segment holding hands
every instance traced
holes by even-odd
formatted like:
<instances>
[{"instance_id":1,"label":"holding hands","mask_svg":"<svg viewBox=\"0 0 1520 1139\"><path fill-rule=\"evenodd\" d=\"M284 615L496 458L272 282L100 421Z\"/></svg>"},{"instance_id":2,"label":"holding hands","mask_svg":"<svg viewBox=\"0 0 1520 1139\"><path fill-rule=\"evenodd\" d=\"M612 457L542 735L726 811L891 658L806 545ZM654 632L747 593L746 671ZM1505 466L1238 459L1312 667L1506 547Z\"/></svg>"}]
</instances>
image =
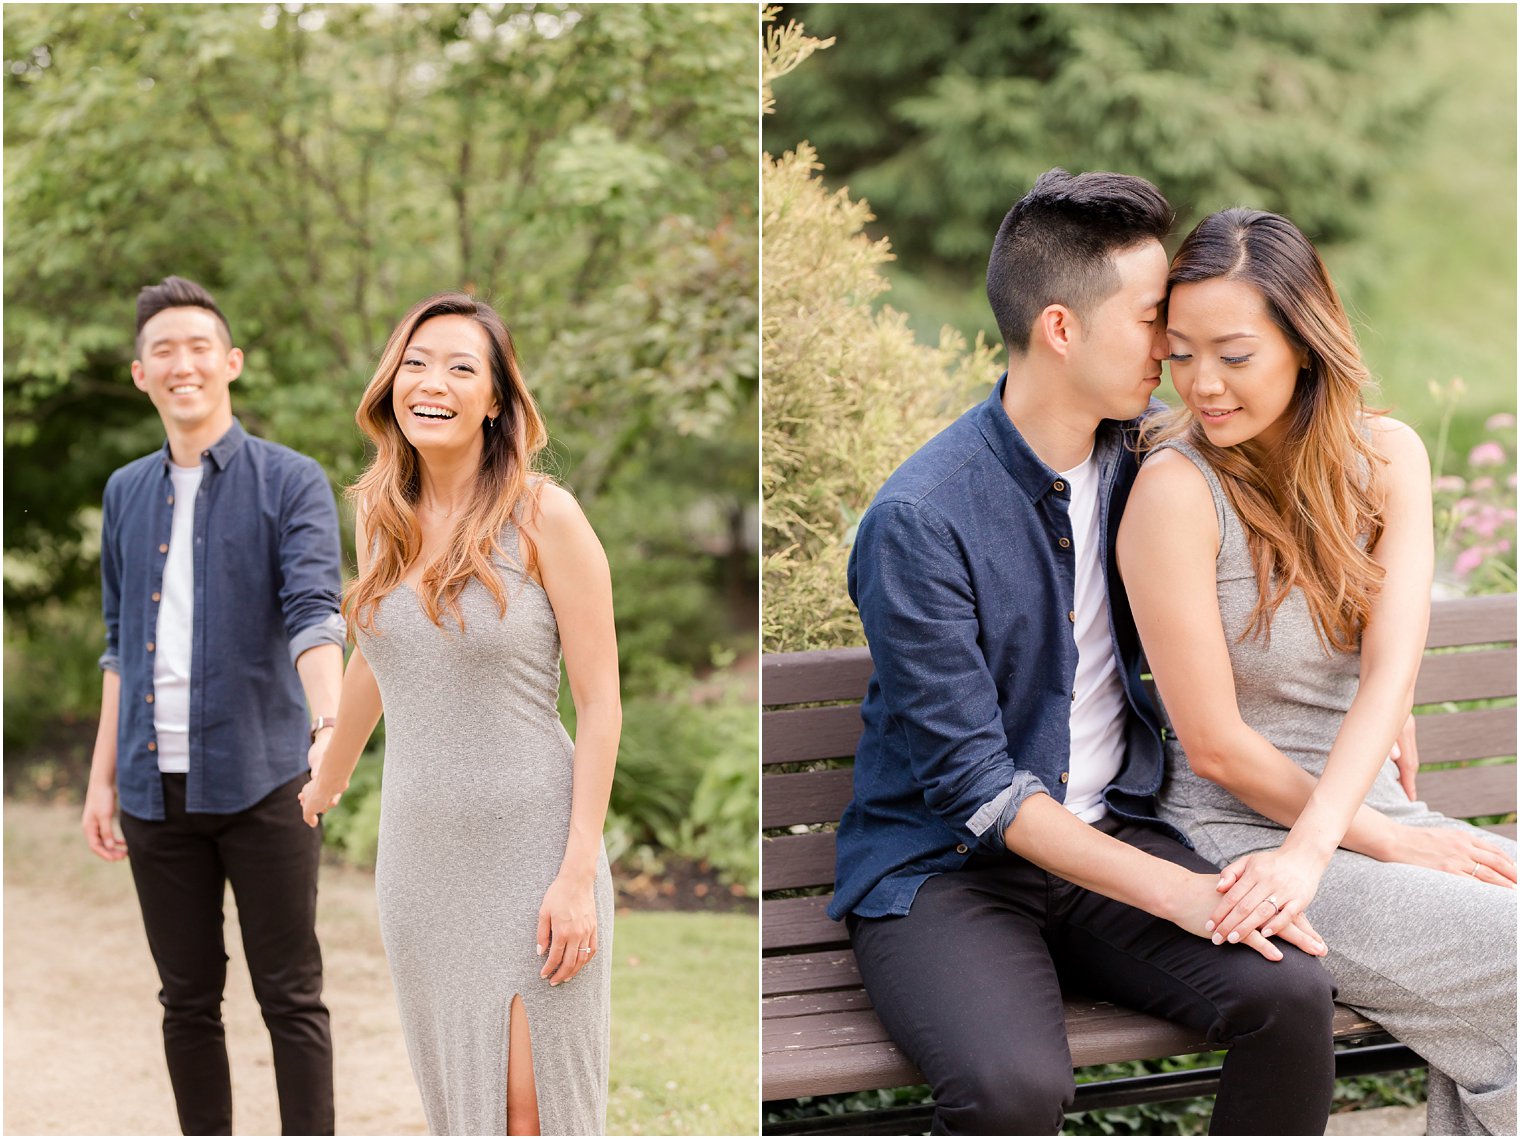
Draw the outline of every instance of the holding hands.
<instances>
[{"instance_id":1,"label":"holding hands","mask_svg":"<svg viewBox=\"0 0 1520 1139\"><path fill-rule=\"evenodd\" d=\"M309 827L316 827L319 816L337 805L349 784L347 777L338 783L331 778L329 769L325 772L323 763L331 733L329 729L318 733L309 750L308 760L312 773L312 778L301 790L299 799L304 820Z\"/></svg>"}]
</instances>

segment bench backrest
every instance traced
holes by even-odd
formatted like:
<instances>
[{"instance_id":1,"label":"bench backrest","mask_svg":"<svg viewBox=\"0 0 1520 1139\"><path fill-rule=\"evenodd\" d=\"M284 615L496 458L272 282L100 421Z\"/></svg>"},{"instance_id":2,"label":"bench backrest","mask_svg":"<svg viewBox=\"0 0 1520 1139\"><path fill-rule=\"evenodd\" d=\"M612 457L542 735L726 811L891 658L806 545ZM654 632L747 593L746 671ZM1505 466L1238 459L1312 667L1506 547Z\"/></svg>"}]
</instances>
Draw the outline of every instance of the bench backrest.
<instances>
[{"instance_id":1,"label":"bench backrest","mask_svg":"<svg viewBox=\"0 0 1520 1139\"><path fill-rule=\"evenodd\" d=\"M852 758L862 730L859 708L873 667L867 648L765 655L762 662L763 740L762 828L765 832L762 869L763 913L762 949L769 954L828 949L848 942L843 925L826 919L824 908L834 875L834 825L851 797ZM1516 596L1511 594L1444 601L1433 604L1427 648L1416 687L1417 737L1422 766L1418 784L1419 796L1434 809L1459 818L1506 814L1516 810ZM1456 701L1507 700L1504 706L1455 712L1449 706ZM812 896L774 898L775 892L801 890Z\"/></svg>"}]
</instances>

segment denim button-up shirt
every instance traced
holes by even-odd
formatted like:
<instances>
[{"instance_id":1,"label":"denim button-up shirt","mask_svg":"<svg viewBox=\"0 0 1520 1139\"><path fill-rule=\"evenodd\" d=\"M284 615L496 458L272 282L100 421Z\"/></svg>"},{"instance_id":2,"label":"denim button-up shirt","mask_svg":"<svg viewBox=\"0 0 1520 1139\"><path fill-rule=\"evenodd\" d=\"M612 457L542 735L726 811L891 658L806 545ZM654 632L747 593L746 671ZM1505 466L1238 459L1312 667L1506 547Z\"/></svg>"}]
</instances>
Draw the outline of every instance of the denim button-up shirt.
<instances>
[{"instance_id":1,"label":"denim button-up shirt","mask_svg":"<svg viewBox=\"0 0 1520 1139\"><path fill-rule=\"evenodd\" d=\"M315 460L249 435L238 422L201 457L203 476L194 507L194 605L189 712L188 811L223 815L247 808L306 769L309 725L304 694L294 662L301 653L322 643L342 644L340 540L335 502L325 474ZM153 649L173 514L170 450L165 448L114 471L104 492L101 563L107 646L99 665L121 675L117 775L121 809L142 819L164 819L153 715Z\"/></svg>"},{"instance_id":2,"label":"denim button-up shirt","mask_svg":"<svg viewBox=\"0 0 1520 1139\"><path fill-rule=\"evenodd\" d=\"M850 596L859 609L875 667L862 708L864 732L856 753L852 797L837 834L836 892L828 914L873 917L906 914L925 879L961 867L974 851L1003 851L1003 833L1028 795L1043 792L1063 803L1070 764L1070 713L1078 655L1074 634L1075 550L1071 546L1070 489L1025 443L1001 404L1006 375L989 397L916 452L887 480L860 522L848 569ZM1124 438L1130 425L1104 421L1096 437L1102 560L1109 587L1112 640L1128 703L1124 762L1102 796L1111 813L1154 823L1163 749L1156 716L1140 680L1140 645L1114 563L1113 542L1138 465Z\"/></svg>"}]
</instances>

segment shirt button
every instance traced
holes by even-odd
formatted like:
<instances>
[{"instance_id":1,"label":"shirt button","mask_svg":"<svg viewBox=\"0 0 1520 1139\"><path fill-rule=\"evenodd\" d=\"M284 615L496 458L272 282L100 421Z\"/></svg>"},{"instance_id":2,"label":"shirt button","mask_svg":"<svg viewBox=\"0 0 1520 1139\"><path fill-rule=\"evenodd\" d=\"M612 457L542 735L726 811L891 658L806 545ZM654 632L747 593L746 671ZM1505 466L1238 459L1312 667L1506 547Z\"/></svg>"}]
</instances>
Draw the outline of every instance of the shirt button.
<instances>
[{"instance_id":1,"label":"shirt button","mask_svg":"<svg viewBox=\"0 0 1520 1139\"><path fill-rule=\"evenodd\" d=\"M170 494L167 498L167 504L172 505L174 502L174 497Z\"/></svg>"},{"instance_id":2,"label":"shirt button","mask_svg":"<svg viewBox=\"0 0 1520 1139\"><path fill-rule=\"evenodd\" d=\"M1075 689L1071 692L1071 699L1074 703L1077 698L1077 693Z\"/></svg>"},{"instance_id":3,"label":"shirt button","mask_svg":"<svg viewBox=\"0 0 1520 1139\"><path fill-rule=\"evenodd\" d=\"M150 740L147 745L147 749L151 752L156 752L156 743Z\"/></svg>"},{"instance_id":4,"label":"shirt button","mask_svg":"<svg viewBox=\"0 0 1520 1139\"><path fill-rule=\"evenodd\" d=\"M151 595L151 599L154 603L161 601L161 594L158 592L153 592Z\"/></svg>"},{"instance_id":5,"label":"shirt button","mask_svg":"<svg viewBox=\"0 0 1520 1139\"><path fill-rule=\"evenodd\" d=\"M146 650L151 653L155 650L155 643L150 641L146 645Z\"/></svg>"},{"instance_id":6,"label":"shirt button","mask_svg":"<svg viewBox=\"0 0 1520 1139\"><path fill-rule=\"evenodd\" d=\"M1059 546L1062 548L1069 548L1071 544L1070 540L1062 536L1058 541Z\"/></svg>"},{"instance_id":7,"label":"shirt button","mask_svg":"<svg viewBox=\"0 0 1520 1139\"><path fill-rule=\"evenodd\" d=\"M955 851L959 854L964 854L968 853L968 847L964 844L958 844Z\"/></svg>"},{"instance_id":8,"label":"shirt button","mask_svg":"<svg viewBox=\"0 0 1520 1139\"><path fill-rule=\"evenodd\" d=\"M1076 615L1074 610L1068 612L1068 620L1073 623L1075 622Z\"/></svg>"},{"instance_id":9,"label":"shirt button","mask_svg":"<svg viewBox=\"0 0 1520 1139\"><path fill-rule=\"evenodd\" d=\"M154 701L154 696L151 692L145 696L145 702L151 705Z\"/></svg>"},{"instance_id":10,"label":"shirt button","mask_svg":"<svg viewBox=\"0 0 1520 1139\"><path fill-rule=\"evenodd\" d=\"M1058 480L1053 485L1053 489L1058 492L1065 490L1065 485L1063 481Z\"/></svg>"},{"instance_id":11,"label":"shirt button","mask_svg":"<svg viewBox=\"0 0 1520 1139\"><path fill-rule=\"evenodd\" d=\"M1059 775L1059 781L1063 784L1069 783L1069 772L1063 772Z\"/></svg>"},{"instance_id":12,"label":"shirt button","mask_svg":"<svg viewBox=\"0 0 1520 1139\"><path fill-rule=\"evenodd\" d=\"M158 548L158 552L162 554L166 554L169 548L167 544L161 544Z\"/></svg>"}]
</instances>

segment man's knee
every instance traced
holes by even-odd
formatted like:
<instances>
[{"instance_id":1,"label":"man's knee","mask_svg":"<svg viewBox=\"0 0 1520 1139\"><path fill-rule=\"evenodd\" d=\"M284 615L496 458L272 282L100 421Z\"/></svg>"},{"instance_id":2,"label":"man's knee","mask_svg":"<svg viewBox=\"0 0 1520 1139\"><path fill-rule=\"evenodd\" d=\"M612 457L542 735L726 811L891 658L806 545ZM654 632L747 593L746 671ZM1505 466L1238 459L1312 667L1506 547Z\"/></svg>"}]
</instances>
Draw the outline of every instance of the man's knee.
<instances>
[{"instance_id":1,"label":"man's knee","mask_svg":"<svg viewBox=\"0 0 1520 1139\"><path fill-rule=\"evenodd\" d=\"M1244 957L1253 950L1239 950L1243 967L1236 971L1224 1009L1230 1036L1261 1033L1302 1042L1303 1047L1332 1046L1335 982L1320 960L1279 941L1285 957L1277 963Z\"/></svg>"},{"instance_id":2,"label":"man's knee","mask_svg":"<svg viewBox=\"0 0 1520 1139\"><path fill-rule=\"evenodd\" d=\"M1071 1068L1046 1064L1020 1065L1017 1059L1005 1059L1002 1064L968 1062L936 1090L936 1110L943 1127L954 1133L988 1135L1057 1135L1074 1098L1074 1083Z\"/></svg>"}]
</instances>

